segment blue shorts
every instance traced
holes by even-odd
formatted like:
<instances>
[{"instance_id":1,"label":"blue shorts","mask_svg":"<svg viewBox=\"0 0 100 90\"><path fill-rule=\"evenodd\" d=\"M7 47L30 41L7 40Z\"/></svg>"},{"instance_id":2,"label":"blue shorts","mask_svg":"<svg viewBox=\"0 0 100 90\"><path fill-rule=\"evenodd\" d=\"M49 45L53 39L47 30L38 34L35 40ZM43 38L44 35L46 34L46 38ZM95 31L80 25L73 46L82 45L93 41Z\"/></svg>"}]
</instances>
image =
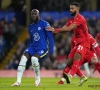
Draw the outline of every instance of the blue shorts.
<instances>
[{"instance_id":1,"label":"blue shorts","mask_svg":"<svg viewBox=\"0 0 100 90\"><path fill-rule=\"evenodd\" d=\"M24 53L27 52L31 55L29 56L34 56L34 54L36 54L40 56L40 60L41 59L47 56L48 54L48 49L37 49L32 47L28 47L24 52Z\"/></svg>"}]
</instances>

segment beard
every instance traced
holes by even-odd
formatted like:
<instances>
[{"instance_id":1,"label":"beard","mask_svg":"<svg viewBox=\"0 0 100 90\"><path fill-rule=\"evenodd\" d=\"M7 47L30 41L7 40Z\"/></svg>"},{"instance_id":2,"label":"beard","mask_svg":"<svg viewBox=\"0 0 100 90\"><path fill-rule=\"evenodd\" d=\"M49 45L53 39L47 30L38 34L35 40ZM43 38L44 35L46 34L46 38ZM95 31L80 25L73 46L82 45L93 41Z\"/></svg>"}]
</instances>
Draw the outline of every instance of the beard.
<instances>
[{"instance_id":1,"label":"beard","mask_svg":"<svg viewBox=\"0 0 100 90\"><path fill-rule=\"evenodd\" d=\"M34 23L36 23L39 19L37 16L36 19L33 20Z\"/></svg>"},{"instance_id":2,"label":"beard","mask_svg":"<svg viewBox=\"0 0 100 90\"><path fill-rule=\"evenodd\" d=\"M76 10L75 12L71 13L73 12L69 13L72 15L70 16L75 16L76 14Z\"/></svg>"}]
</instances>

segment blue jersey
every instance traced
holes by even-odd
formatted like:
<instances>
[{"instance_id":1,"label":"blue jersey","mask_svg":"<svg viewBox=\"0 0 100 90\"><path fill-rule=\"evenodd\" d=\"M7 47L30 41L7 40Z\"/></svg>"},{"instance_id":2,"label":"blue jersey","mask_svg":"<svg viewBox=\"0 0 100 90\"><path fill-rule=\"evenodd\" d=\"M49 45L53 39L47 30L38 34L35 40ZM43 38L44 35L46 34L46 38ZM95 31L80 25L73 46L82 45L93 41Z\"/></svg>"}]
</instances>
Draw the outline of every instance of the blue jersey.
<instances>
[{"instance_id":1,"label":"blue jersey","mask_svg":"<svg viewBox=\"0 0 100 90\"><path fill-rule=\"evenodd\" d=\"M29 25L28 30L30 37L30 45L29 43L28 47L32 47L38 50L39 49L48 49L49 50L49 54L53 54L54 45L54 41L52 32L51 31L47 31L45 28L48 26L50 26L49 23L43 20L39 20L37 23L33 23Z\"/></svg>"}]
</instances>

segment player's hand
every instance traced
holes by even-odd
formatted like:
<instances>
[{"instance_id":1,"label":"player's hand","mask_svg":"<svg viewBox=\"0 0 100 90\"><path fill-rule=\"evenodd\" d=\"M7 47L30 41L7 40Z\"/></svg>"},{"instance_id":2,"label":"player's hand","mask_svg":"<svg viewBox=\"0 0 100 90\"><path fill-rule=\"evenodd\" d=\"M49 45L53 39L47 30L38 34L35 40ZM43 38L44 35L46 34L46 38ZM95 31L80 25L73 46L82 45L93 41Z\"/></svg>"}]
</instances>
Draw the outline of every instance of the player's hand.
<instances>
[{"instance_id":1,"label":"player's hand","mask_svg":"<svg viewBox=\"0 0 100 90\"><path fill-rule=\"evenodd\" d=\"M50 31L54 32L56 30L52 27L46 27L47 32L48 31Z\"/></svg>"},{"instance_id":2,"label":"player's hand","mask_svg":"<svg viewBox=\"0 0 100 90\"><path fill-rule=\"evenodd\" d=\"M50 54L49 57L52 63L53 62L54 62L55 59L53 54Z\"/></svg>"}]
</instances>

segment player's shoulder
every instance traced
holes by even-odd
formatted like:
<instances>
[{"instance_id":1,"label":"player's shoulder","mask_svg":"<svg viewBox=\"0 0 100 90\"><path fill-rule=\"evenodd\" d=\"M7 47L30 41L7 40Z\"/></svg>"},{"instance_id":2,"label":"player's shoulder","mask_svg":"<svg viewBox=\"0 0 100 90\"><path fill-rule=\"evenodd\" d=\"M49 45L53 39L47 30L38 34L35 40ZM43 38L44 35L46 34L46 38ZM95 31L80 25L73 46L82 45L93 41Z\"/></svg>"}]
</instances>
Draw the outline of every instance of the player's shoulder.
<instances>
[{"instance_id":1,"label":"player's shoulder","mask_svg":"<svg viewBox=\"0 0 100 90\"><path fill-rule=\"evenodd\" d=\"M41 18L40 22L45 23L49 23L45 20L42 20Z\"/></svg>"},{"instance_id":2,"label":"player's shoulder","mask_svg":"<svg viewBox=\"0 0 100 90\"><path fill-rule=\"evenodd\" d=\"M68 23L72 23L73 22L73 18L69 18L66 24Z\"/></svg>"},{"instance_id":3,"label":"player's shoulder","mask_svg":"<svg viewBox=\"0 0 100 90\"><path fill-rule=\"evenodd\" d=\"M84 16L80 14L78 14L77 18L80 19L81 19L85 20Z\"/></svg>"},{"instance_id":4,"label":"player's shoulder","mask_svg":"<svg viewBox=\"0 0 100 90\"><path fill-rule=\"evenodd\" d=\"M50 26L50 25L47 21L43 20L41 20L43 26L45 27L46 26Z\"/></svg>"}]
</instances>

